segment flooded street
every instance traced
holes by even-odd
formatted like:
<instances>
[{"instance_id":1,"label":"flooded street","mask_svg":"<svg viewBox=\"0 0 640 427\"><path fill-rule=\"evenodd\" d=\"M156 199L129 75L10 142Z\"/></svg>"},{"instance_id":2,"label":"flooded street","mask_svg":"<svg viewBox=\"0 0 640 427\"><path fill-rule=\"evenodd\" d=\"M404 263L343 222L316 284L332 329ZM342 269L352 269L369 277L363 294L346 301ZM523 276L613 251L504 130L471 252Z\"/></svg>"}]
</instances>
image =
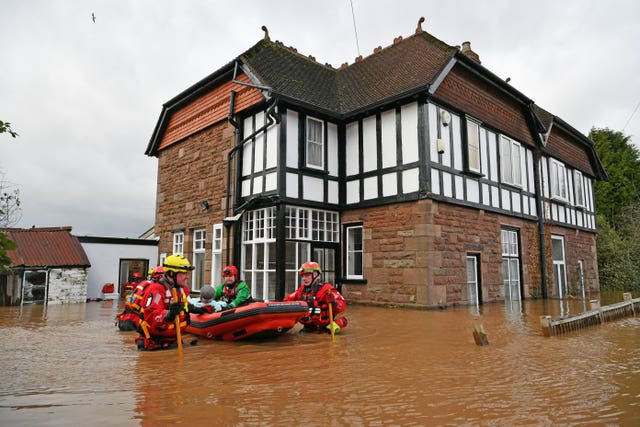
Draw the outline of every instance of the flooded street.
<instances>
[{"instance_id":1,"label":"flooded street","mask_svg":"<svg viewBox=\"0 0 640 427\"><path fill-rule=\"evenodd\" d=\"M331 426L407 425L423 426L588 425L640 426L640 317L627 318L564 336L543 338L538 317L546 313L556 317L562 312L558 301L525 301L521 306L485 305L480 314L464 307L437 311L421 311L355 306L347 307L348 327L332 343L329 335L301 335L297 327L284 336L266 341L216 342L200 339L197 346L185 346L183 359L176 350L138 353L133 342L134 332L120 332L113 324L118 302L106 301L83 304L18 307L0 307L1 355L3 363L0 385L0 424L8 426L42 426L75 425L120 426L280 425ZM475 346L472 331L475 323L483 324L490 346ZM194 337L185 335L185 344Z\"/></svg>"}]
</instances>

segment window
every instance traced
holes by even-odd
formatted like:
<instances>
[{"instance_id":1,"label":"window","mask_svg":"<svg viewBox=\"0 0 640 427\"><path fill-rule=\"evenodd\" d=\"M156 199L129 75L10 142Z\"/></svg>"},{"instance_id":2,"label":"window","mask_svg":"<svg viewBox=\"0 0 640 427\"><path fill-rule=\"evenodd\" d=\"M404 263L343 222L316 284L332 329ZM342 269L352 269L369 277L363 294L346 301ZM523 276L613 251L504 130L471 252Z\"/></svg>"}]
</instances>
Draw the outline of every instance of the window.
<instances>
[{"instance_id":1,"label":"window","mask_svg":"<svg viewBox=\"0 0 640 427\"><path fill-rule=\"evenodd\" d=\"M566 172L565 165L561 163L554 159L551 159L550 164L550 173L551 197L563 200L567 200Z\"/></svg>"},{"instance_id":2,"label":"window","mask_svg":"<svg viewBox=\"0 0 640 427\"><path fill-rule=\"evenodd\" d=\"M553 235L551 236L552 244L553 268L553 272L555 285L555 289L559 298L563 298L567 296L568 291L567 287L566 270L564 247L564 240L563 236Z\"/></svg>"},{"instance_id":3,"label":"window","mask_svg":"<svg viewBox=\"0 0 640 427\"><path fill-rule=\"evenodd\" d=\"M469 305L478 308L481 302L481 293L479 273L479 262L480 254L468 254L466 257L467 279L467 288Z\"/></svg>"},{"instance_id":4,"label":"window","mask_svg":"<svg viewBox=\"0 0 640 427\"><path fill-rule=\"evenodd\" d=\"M308 117L306 121L306 166L319 169L324 169L324 141L323 122L312 118Z\"/></svg>"},{"instance_id":5,"label":"window","mask_svg":"<svg viewBox=\"0 0 640 427\"><path fill-rule=\"evenodd\" d=\"M502 181L508 184L519 186L522 185L521 160L521 145L518 143L504 136L501 136L501 158L500 156L501 164L501 173Z\"/></svg>"},{"instance_id":6,"label":"window","mask_svg":"<svg viewBox=\"0 0 640 427\"><path fill-rule=\"evenodd\" d=\"M21 305L46 305L48 298L48 271L44 270L25 270L23 276Z\"/></svg>"},{"instance_id":7,"label":"window","mask_svg":"<svg viewBox=\"0 0 640 427\"><path fill-rule=\"evenodd\" d=\"M480 127L478 123L468 120L467 121L467 169L472 172L481 173L480 144Z\"/></svg>"},{"instance_id":8,"label":"window","mask_svg":"<svg viewBox=\"0 0 640 427\"><path fill-rule=\"evenodd\" d=\"M519 253L518 232L515 230L502 229L501 234L503 269L503 275L504 293L505 301L521 301L520 289L519 262Z\"/></svg>"},{"instance_id":9,"label":"window","mask_svg":"<svg viewBox=\"0 0 640 427\"><path fill-rule=\"evenodd\" d=\"M308 240L324 242L339 242L339 225L338 214L335 212L304 208L287 207L285 215L286 233L287 239L293 239Z\"/></svg>"},{"instance_id":10,"label":"window","mask_svg":"<svg viewBox=\"0 0 640 427\"><path fill-rule=\"evenodd\" d=\"M346 226L346 279L363 279L363 227L360 225L356 226Z\"/></svg>"},{"instance_id":11,"label":"window","mask_svg":"<svg viewBox=\"0 0 640 427\"><path fill-rule=\"evenodd\" d=\"M580 171L574 170L574 181L575 203L576 206L585 207L585 199L583 181L583 176Z\"/></svg>"},{"instance_id":12,"label":"window","mask_svg":"<svg viewBox=\"0 0 640 427\"><path fill-rule=\"evenodd\" d=\"M245 214L243 225L242 260L242 270L244 274L244 278L251 287L252 295L255 299L275 300L276 281L275 280L277 255L276 250L275 227L275 207L270 207L249 212Z\"/></svg>"},{"instance_id":13,"label":"window","mask_svg":"<svg viewBox=\"0 0 640 427\"><path fill-rule=\"evenodd\" d=\"M173 235L173 254L183 254L184 252L184 232L175 232Z\"/></svg>"},{"instance_id":14,"label":"window","mask_svg":"<svg viewBox=\"0 0 640 427\"><path fill-rule=\"evenodd\" d=\"M194 230L193 239L193 263L194 269L192 275L192 279L191 290L200 290L204 283L204 273L206 232L203 228L199 230Z\"/></svg>"},{"instance_id":15,"label":"window","mask_svg":"<svg viewBox=\"0 0 640 427\"><path fill-rule=\"evenodd\" d=\"M211 276L212 274L211 284L214 285L222 282L221 274L222 270L222 253L223 223L213 224L212 258Z\"/></svg>"}]
</instances>

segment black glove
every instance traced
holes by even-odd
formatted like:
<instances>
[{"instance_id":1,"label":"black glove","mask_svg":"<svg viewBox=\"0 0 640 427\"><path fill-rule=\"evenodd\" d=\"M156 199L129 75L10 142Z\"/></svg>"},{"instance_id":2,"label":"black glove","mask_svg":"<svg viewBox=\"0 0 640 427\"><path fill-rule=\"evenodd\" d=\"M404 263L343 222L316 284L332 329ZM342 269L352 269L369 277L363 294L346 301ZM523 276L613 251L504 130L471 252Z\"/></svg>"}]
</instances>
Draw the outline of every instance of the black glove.
<instances>
[{"instance_id":1,"label":"black glove","mask_svg":"<svg viewBox=\"0 0 640 427\"><path fill-rule=\"evenodd\" d=\"M197 307L194 305L190 304L189 303L188 308L189 313L196 314L202 314L207 312L207 310L201 307Z\"/></svg>"},{"instance_id":2,"label":"black glove","mask_svg":"<svg viewBox=\"0 0 640 427\"><path fill-rule=\"evenodd\" d=\"M171 303L165 316L165 321L169 323L174 321L175 317L179 315L182 310L183 310L184 306L182 303L178 302L174 302L172 303Z\"/></svg>"}]
</instances>

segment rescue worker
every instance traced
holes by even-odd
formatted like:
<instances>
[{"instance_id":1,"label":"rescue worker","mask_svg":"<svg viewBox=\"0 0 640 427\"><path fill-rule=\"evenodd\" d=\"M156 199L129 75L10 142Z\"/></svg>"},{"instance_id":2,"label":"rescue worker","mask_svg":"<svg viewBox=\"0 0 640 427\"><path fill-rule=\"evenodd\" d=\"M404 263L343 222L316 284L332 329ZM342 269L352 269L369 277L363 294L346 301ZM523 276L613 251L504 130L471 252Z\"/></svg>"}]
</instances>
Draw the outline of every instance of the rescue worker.
<instances>
[{"instance_id":1,"label":"rescue worker","mask_svg":"<svg viewBox=\"0 0 640 427\"><path fill-rule=\"evenodd\" d=\"M142 297L141 308L143 315L140 325L141 335L136 338L136 343L139 350L151 350L171 348L177 344L176 316L180 319L179 325L181 331L186 327L189 317L187 299L189 292L187 285L189 274L194 268L190 265L189 261L180 254L174 254L167 257L163 263L164 275L157 281L152 281L146 288Z\"/></svg>"},{"instance_id":2,"label":"rescue worker","mask_svg":"<svg viewBox=\"0 0 640 427\"><path fill-rule=\"evenodd\" d=\"M321 269L317 262L309 261L302 264L300 268L299 273L302 278L302 285L294 292L285 297L283 301L305 301L309 307L308 315L303 317L300 321L303 326L302 332L320 332L325 331L330 332L329 304L332 304L333 324L334 333L339 333L342 328L346 327L347 321L345 317L335 317L336 315L345 311L346 307L346 302L343 297L334 286L329 283L323 283L320 281Z\"/></svg>"},{"instance_id":3,"label":"rescue worker","mask_svg":"<svg viewBox=\"0 0 640 427\"><path fill-rule=\"evenodd\" d=\"M251 291L248 285L243 281L238 281L238 270L234 265L229 265L223 269L222 275L223 277L223 282L216 287L214 298L215 301L222 301L227 304L226 308L228 309L233 308L253 302L251 295Z\"/></svg>"},{"instance_id":4,"label":"rescue worker","mask_svg":"<svg viewBox=\"0 0 640 427\"><path fill-rule=\"evenodd\" d=\"M149 275L150 279L139 282L131 293L130 298L125 299L124 311L117 315L117 326L122 331L133 331L138 329L142 317L141 310L141 303L144 292L147 286L153 281L157 282L164 275L164 270L162 266L158 266L149 270Z\"/></svg>"},{"instance_id":5,"label":"rescue worker","mask_svg":"<svg viewBox=\"0 0 640 427\"><path fill-rule=\"evenodd\" d=\"M137 272L136 272L132 274L132 279L124 284L124 292L122 296L123 299L128 300L129 300L134 289L137 285L138 283L142 281L142 274Z\"/></svg>"}]
</instances>

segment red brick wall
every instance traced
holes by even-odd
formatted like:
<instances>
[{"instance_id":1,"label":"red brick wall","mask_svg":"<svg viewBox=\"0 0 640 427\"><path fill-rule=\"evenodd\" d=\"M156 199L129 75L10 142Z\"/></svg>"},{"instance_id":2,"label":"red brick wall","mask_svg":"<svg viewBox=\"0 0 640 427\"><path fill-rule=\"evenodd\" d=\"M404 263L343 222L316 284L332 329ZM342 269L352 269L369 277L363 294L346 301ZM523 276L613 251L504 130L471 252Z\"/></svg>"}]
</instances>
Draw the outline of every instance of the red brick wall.
<instances>
[{"instance_id":1,"label":"red brick wall","mask_svg":"<svg viewBox=\"0 0 640 427\"><path fill-rule=\"evenodd\" d=\"M158 252L170 254L172 250L173 232L184 228L185 236L184 251L186 256L192 260L193 229L206 228L206 247L207 257L205 277L210 277L211 261L212 225L223 221L225 215L227 174L227 154L234 144L233 127L225 121L197 133L177 144L173 144L159 152L158 167L156 221L156 231L160 239ZM206 212L201 209L200 202L207 200L211 208ZM226 248L226 240L222 247Z\"/></svg>"},{"instance_id":2,"label":"red brick wall","mask_svg":"<svg viewBox=\"0 0 640 427\"><path fill-rule=\"evenodd\" d=\"M466 275L466 253L480 253L483 303L504 300L500 226L519 228L524 298L541 297L541 274L537 222L504 216L485 211L428 200L350 211L343 214L343 223L364 222L364 261L366 284L345 283L343 289L346 299L364 302L432 307L440 305L467 304ZM597 265L595 257L595 234L555 227L554 233L565 235L568 281L575 280L576 259L584 259L586 285L597 291ZM546 230L547 270L552 288L551 229Z\"/></svg>"}]
</instances>

